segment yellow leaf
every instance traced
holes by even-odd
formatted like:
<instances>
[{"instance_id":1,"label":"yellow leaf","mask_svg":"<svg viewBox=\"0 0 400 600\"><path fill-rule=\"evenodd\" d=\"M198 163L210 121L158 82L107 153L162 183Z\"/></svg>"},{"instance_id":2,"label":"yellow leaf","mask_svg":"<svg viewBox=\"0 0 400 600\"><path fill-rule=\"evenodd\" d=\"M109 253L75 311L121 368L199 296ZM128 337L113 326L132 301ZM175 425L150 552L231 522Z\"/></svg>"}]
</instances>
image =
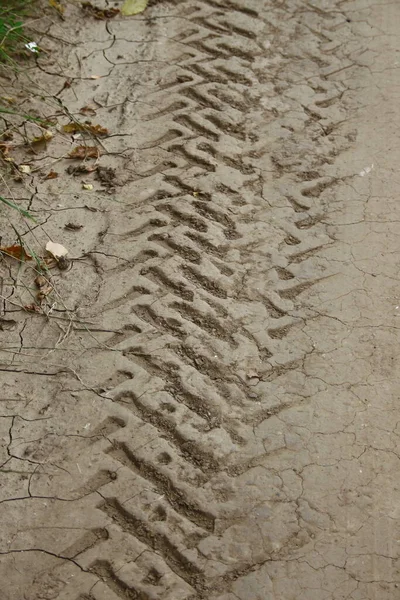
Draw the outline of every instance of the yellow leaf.
<instances>
[{"instance_id":1,"label":"yellow leaf","mask_svg":"<svg viewBox=\"0 0 400 600\"><path fill-rule=\"evenodd\" d=\"M91 184L82 184L82 188L85 190L93 190L93 187L95 187Z\"/></svg>"},{"instance_id":2,"label":"yellow leaf","mask_svg":"<svg viewBox=\"0 0 400 600\"><path fill-rule=\"evenodd\" d=\"M42 135L34 138L31 141L32 144L36 144L49 141L53 136L52 132L45 130Z\"/></svg>"},{"instance_id":3,"label":"yellow leaf","mask_svg":"<svg viewBox=\"0 0 400 600\"><path fill-rule=\"evenodd\" d=\"M16 103L16 99L12 97L6 96L1 96L1 99L9 103L10 104L14 104Z\"/></svg>"},{"instance_id":4,"label":"yellow leaf","mask_svg":"<svg viewBox=\"0 0 400 600\"><path fill-rule=\"evenodd\" d=\"M125 0L124 4L123 4L121 9L121 13L126 16L132 16L144 11L148 4L148 0Z\"/></svg>"},{"instance_id":5,"label":"yellow leaf","mask_svg":"<svg viewBox=\"0 0 400 600\"><path fill-rule=\"evenodd\" d=\"M79 131L92 133L95 135L108 135L109 133L108 129L103 127L100 125L93 125L89 120L85 123L71 123L64 125L62 129L66 133L75 133Z\"/></svg>"},{"instance_id":6,"label":"yellow leaf","mask_svg":"<svg viewBox=\"0 0 400 600\"><path fill-rule=\"evenodd\" d=\"M51 6L57 10L61 15L64 13L65 9L61 4L61 3L56 0L48 0L50 6Z\"/></svg>"}]
</instances>

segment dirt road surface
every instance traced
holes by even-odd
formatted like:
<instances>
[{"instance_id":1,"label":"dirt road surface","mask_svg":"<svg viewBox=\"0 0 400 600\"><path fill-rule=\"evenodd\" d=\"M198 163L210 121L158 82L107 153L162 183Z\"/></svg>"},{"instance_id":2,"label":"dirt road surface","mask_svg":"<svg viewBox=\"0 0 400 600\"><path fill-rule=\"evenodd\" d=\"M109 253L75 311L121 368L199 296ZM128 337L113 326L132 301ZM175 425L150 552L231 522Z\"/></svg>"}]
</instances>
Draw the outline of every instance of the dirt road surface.
<instances>
[{"instance_id":1,"label":"dirt road surface","mask_svg":"<svg viewBox=\"0 0 400 600\"><path fill-rule=\"evenodd\" d=\"M94 105L95 121L111 131L102 142L101 170L87 177L95 189L82 191L82 177L61 171L57 181L37 179L29 209L46 220L46 235L70 249L70 268L55 275L61 300L49 319L24 313L14 306L3 315L17 323L1 332L1 528L1 600L388 600L400 598L399 309L400 3L377 0L167 0L150 2L145 12L133 19L94 20L69 5L68 21L49 25L55 51L40 55L36 72L44 87L72 112Z\"/></svg>"}]
</instances>

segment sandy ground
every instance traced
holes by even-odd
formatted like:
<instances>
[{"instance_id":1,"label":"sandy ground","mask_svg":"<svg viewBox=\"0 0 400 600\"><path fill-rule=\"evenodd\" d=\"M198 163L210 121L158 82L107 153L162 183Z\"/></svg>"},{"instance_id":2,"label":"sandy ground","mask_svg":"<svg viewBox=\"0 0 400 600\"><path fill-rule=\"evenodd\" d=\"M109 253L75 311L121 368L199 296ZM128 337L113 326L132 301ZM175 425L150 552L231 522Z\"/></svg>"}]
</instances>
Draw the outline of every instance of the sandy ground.
<instances>
[{"instance_id":1,"label":"sandy ground","mask_svg":"<svg viewBox=\"0 0 400 600\"><path fill-rule=\"evenodd\" d=\"M169 0L152 2L141 16L98 21L69 4L66 22L49 21L49 52L39 56L34 77L75 116L84 105L92 107L89 119L110 131L98 144L102 156L82 163L59 158L78 143L68 135L49 144L49 150L30 159L37 170L26 181L26 206L43 226L34 229L38 245L50 239L69 248L67 268L50 270L54 290L45 313L29 314L18 307L25 302L15 285L3 307L1 326L1 403L0 570L1 600L393 600L400 597L399 334L399 218L400 3L380 0ZM92 172L66 172L70 164L102 167ZM59 173L58 179L43 180L50 167ZM29 264L21 277L30 278Z\"/></svg>"}]
</instances>

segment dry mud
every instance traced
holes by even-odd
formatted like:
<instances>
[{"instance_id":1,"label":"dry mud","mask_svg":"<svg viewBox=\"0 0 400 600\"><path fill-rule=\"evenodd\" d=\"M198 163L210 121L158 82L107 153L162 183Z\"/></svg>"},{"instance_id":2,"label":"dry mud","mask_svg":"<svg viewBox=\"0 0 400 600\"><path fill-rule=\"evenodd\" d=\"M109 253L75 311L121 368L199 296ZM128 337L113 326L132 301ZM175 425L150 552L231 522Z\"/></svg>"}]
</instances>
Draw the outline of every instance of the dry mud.
<instances>
[{"instance_id":1,"label":"dry mud","mask_svg":"<svg viewBox=\"0 0 400 600\"><path fill-rule=\"evenodd\" d=\"M56 275L62 300L49 320L8 306L3 318L15 321L0 332L1 342L1 596L3 600L392 600L399 597L400 490L398 349L399 345L399 108L400 3L362 0L169 0L150 3L145 13L133 19L89 20L72 7L68 22L48 29L54 36L68 38L56 58L50 53L38 59L37 78L73 112L90 102L98 107L95 121L110 129L99 164L110 170L91 177L96 189L82 192L81 179L65 172L55 181L38 180L28 208L45 221L46 234L69 247L71 268ZM78 230L64 229L70 221L84 226ZM71 84L60 92L66 76Z\"/></svg>"}]
</instances>

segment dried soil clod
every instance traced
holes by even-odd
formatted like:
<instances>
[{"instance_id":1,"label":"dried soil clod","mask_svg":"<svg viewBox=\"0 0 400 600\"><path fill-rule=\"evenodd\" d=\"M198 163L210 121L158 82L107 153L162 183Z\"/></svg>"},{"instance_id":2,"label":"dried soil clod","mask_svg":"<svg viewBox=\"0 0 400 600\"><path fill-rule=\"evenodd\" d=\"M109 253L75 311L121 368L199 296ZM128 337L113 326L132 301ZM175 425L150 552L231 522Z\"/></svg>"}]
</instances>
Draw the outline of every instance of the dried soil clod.
<instances>
[{"instance_id":1,"label":"dried soil clod","mask_svg":"<svg viewBox=\"0 0 400 600\"><path fill-rule=\"evenodd\" d=\"M71 222L70 222L66 224L64 228L68 230L75 231L77 231L83 228L83 225Z\"/></svg>"}]
</instances>

